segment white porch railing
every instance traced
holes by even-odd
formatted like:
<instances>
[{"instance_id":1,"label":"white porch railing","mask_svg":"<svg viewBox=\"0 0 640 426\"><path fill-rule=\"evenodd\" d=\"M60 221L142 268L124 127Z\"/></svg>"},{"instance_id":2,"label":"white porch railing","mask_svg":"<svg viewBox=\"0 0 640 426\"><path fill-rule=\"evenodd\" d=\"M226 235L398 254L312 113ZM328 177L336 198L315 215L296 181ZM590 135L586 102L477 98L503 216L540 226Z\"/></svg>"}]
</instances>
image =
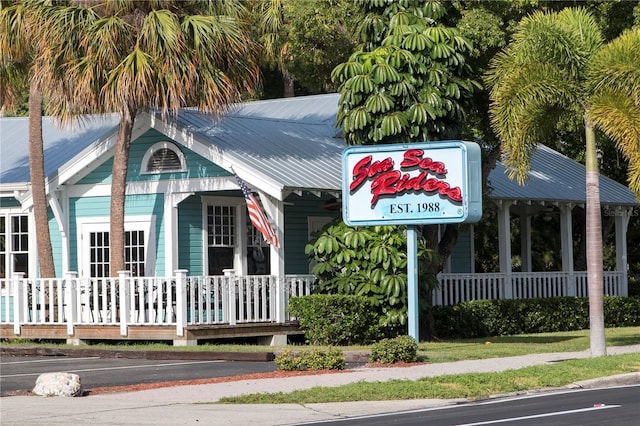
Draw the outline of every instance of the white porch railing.
<instances>
[{"instance_id":1,"label":"white porch railing","mask_svg":"<svg viewBox=\"0 0 640 426\"><path fill-rule=\"evenodd\" d=\"M247 276L187 276L185 271L179 271L174 277L130 277L123 273L118 277L92 279L74 277L47 279L25 279L20 273L10 279L0 280L0 324L13 324L14 334L19 335L21 325L66 325L69 336L73 335L75 325L119 325L122 336L127 335L128 326L162 325L175 326L177 335L182 337L185 326L196 325L236 324L258 322L286 322L289 318L285 308L291 297L311 294L314 277L310 275L288 275L283 278L265 275ZM549 272L515 273L499 273L477 274L439 274L440 287L433 292L433 304L438 305L451 305L470 300L540 298L562 296L587 297L587 272ZM604 275L604 294L627 296L627 284L623 273L606 271Z\"/></svg>"},{"instance_id":2,"label":"white porch railing","mask_svg":"<svg viewBox=\"0 0 640 426\"><path fill-rule=\"evenodd\" d=\"M28 279L19 274L10 279L0 280L0 324L13 324L15 334L19 336L21 325L41 325L45 324L66 325L69 335L73 335L74 327L80 325L119 325L122 335L127 335L127 326L140 325L160 325L175 326L177 335L182 336L184 327L191 325L235 324L257 322L275 322L282 323L289 319L286 310L289 297L311 294L314 277L309 275L289 275L282 278L275 276L187 276L185 271L181 271L173 277L130 277L125 272L118 277L100 278L78 278L71 274L68 278L45 279Z\"/></svg>"},{"instance_id":3,"label":"white porch railing","mask_svg":"<svg viewBox=\"0 0 640 426\"><path fill-rule=\"evenodd\" d=\"M483 273L475 274L443 273L438 275L440 286L433 293L433 305L452 305L472 300L481 300L539 298L566 296L588 297L587 272L583 271L575 272L560 272L514 272L510 274L504 273ZM603 277L604 295L627 296L627 285L623 272L613 271L605 271Z\"/></svg>"}]
</instances>

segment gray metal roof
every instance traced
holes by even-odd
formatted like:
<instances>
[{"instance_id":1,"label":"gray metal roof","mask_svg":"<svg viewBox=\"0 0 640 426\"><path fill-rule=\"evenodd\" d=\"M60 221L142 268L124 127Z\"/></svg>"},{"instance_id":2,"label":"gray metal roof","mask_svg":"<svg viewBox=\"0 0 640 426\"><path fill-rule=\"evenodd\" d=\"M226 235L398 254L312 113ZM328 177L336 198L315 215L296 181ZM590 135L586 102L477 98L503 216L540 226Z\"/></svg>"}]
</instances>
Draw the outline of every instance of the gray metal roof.
<instances>
[{"instance_id":1,"label":"gray metal roof","mask_svg":"<svg viewBox=\"0 0 640 426\"><path fill-rule=\"evenodd\" d=\"M190 109L181 110L175 124L193 135L200 143L212 146L235 164L257 170L284 189L339 192L342 186L341 158L344 142L339 136L335 124L339 95L331 94L249 102L238 105L221 119ZM502 165L498 164L491 174L492 198L513 200L585 203L585 168L580 164L544 146L540 146L532 158L532 170L529 181L523 186L509 180ZM117 131L117 116L110 115L100 118L96 117L74 128L60 128L50 119L45 119L43 124L46 175L50 176L95 141L106 138ZM28 152L28 120L24 118L0 118L0 185L29 182ZM603 204L638 205L634 194L625 186L605 177L601 177L601 199Z\"/></svg>"},{"instance_id":2,"label":"gray metal roof","mask_svg":"<svg viewBox=\"0 0 640 426\"><path fill-rule=\"evenodd\" d=\"M498 163L489 176L489 182L492 188L491 198L498 199L532 201L567 202L578 204L584 204L586 200L585 166L541 144L532 156L529 177L524 186L519 186L516 182L509 179L502 164ZM600 175L600 199L602 204L625 205L637 205L638 203L634 194L629 188L605 176Z\"/></svg>"},{"instance_id":3,"label":"gray metal roof","mask_svg":"<svg viewBox=\"0 0 640 426\"><path fill-rule=\"evenodd\" d=\"M60 126L58 122L50 117L44 117L42 121L44 157L45 161L45 176L51 176L63 165L94 142L116 131L118 124L118 116L114 114L109 114L98 116L88 116L72 125ZM0 118L0 184L9 184L26 183L30 182L28 144L28 117L10 117L8 118Z\"/></svg>"},{"instance_id":4,"label":"gray metal roof","mask_svg":"<svg viewBox=\"0 0 640 426\"><path fill-rule=\"evenodd\" d=\"M252 102L243 104L219 120L194 110L181 111L177 119L177 124L191 132L200 140L214 145L228 158L257 170L289 190L307 189L312 190L340 191L341 186L341 154L344 147L344 140L335 136L339 131L334 127L339 95L331 94Z\"/></svg>"}]
</instances>

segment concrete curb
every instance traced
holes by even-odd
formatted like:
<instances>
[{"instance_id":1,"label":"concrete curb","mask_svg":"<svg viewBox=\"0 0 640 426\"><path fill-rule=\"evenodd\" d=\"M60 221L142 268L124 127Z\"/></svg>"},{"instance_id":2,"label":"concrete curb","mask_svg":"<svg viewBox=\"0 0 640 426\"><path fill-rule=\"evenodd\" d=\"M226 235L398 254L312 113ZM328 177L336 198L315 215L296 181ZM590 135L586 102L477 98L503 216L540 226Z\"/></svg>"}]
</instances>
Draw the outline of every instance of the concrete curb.
<instances>
[{"instance_id":1,"label":"concrete curb","mask_svg":"<svg viewBox=\"0 0 640 426\"><path fill-rule=\"evenodd\" d=\"M631 373L627 373L604 377L576 382L566 386L567 388L574 389L590 389L604 387L632 385L640 384L640 372L635 372Z\"/></svg>"}]
</instances>

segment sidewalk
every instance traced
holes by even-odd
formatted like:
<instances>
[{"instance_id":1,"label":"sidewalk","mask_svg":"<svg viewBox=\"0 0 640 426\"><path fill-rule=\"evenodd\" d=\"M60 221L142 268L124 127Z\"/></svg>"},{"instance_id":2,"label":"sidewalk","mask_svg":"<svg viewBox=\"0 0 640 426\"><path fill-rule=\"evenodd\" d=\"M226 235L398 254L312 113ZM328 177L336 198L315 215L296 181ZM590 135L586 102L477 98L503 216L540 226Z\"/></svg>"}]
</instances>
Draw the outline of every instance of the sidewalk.
<instances>
[{"instance_id":1,"label":"sidewalk","mask_svg":"<svg viewBox=\"0 0 640 426\"><path fill-rule=\"evenodd\" d=\"M589 358L589 351L537 354L505 358L430 364L407 367L375 368L357 368L340 373L293 377L277 379L247 380L221 383L172 387L117 394L105 394L76 398L45 398L33 396L4 397L0 399L1 425L48 425L65 424L122 425L183 425L198 424L235 425L283 425L336 419L354 416L442 406L456 403L462 400L434 400L376 401L298 405L294 404L268 405L241 405L211 404L223 397L262 392L287 392L321 386L335 386L362 381L370 382L407 379L473 372L495 372L575 358ZM640 383L640 372L574 384L574 386L593 387ZM608 354L640 353L640 345L607 347Z\"/></svg>"}]
</instances>

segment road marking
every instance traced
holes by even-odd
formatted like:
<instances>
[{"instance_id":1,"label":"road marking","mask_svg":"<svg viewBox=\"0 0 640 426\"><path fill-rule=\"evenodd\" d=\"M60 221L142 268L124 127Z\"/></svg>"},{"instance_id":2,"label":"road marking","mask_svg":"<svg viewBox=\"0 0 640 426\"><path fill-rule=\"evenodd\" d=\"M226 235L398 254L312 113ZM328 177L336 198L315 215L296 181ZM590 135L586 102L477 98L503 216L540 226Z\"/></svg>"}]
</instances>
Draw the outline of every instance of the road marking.
<instances>
[{"instance_id":1,"label":"road marking","mask_svg":"<svg viewBox=\"0 0 640 426\"><path fill-rule=\"evenodd\" d=\"M533 419L556 416L576 413L607 409L612 408L620 408L620 405L602 405L604 406L599 406L580 409L571 410L547 413L535 415L501 419L474 423L469 423L457 425L458 426L473 426L484 425L509 422L523 420Z\"/></svg>"},{"instance_id":2,"label":"road marking","mask_svg":"<svg viewBox=\"0 0 640 426\"><path fill-rule=\"evenodd\" d=\"M198 361L190 362L172 363L160 364L138 365L115 367L94 368L69 370L68 372L72 373L87 372L102 371L145 368L164 367L183 365L188 365L210 363L215 363L226 362L223 360L213 360L211 361ZM38 376L43 373L23 373L25 374L4 375L0 375L0 378L18 377L31 376Z\"/></svg>"}]
</instances>

